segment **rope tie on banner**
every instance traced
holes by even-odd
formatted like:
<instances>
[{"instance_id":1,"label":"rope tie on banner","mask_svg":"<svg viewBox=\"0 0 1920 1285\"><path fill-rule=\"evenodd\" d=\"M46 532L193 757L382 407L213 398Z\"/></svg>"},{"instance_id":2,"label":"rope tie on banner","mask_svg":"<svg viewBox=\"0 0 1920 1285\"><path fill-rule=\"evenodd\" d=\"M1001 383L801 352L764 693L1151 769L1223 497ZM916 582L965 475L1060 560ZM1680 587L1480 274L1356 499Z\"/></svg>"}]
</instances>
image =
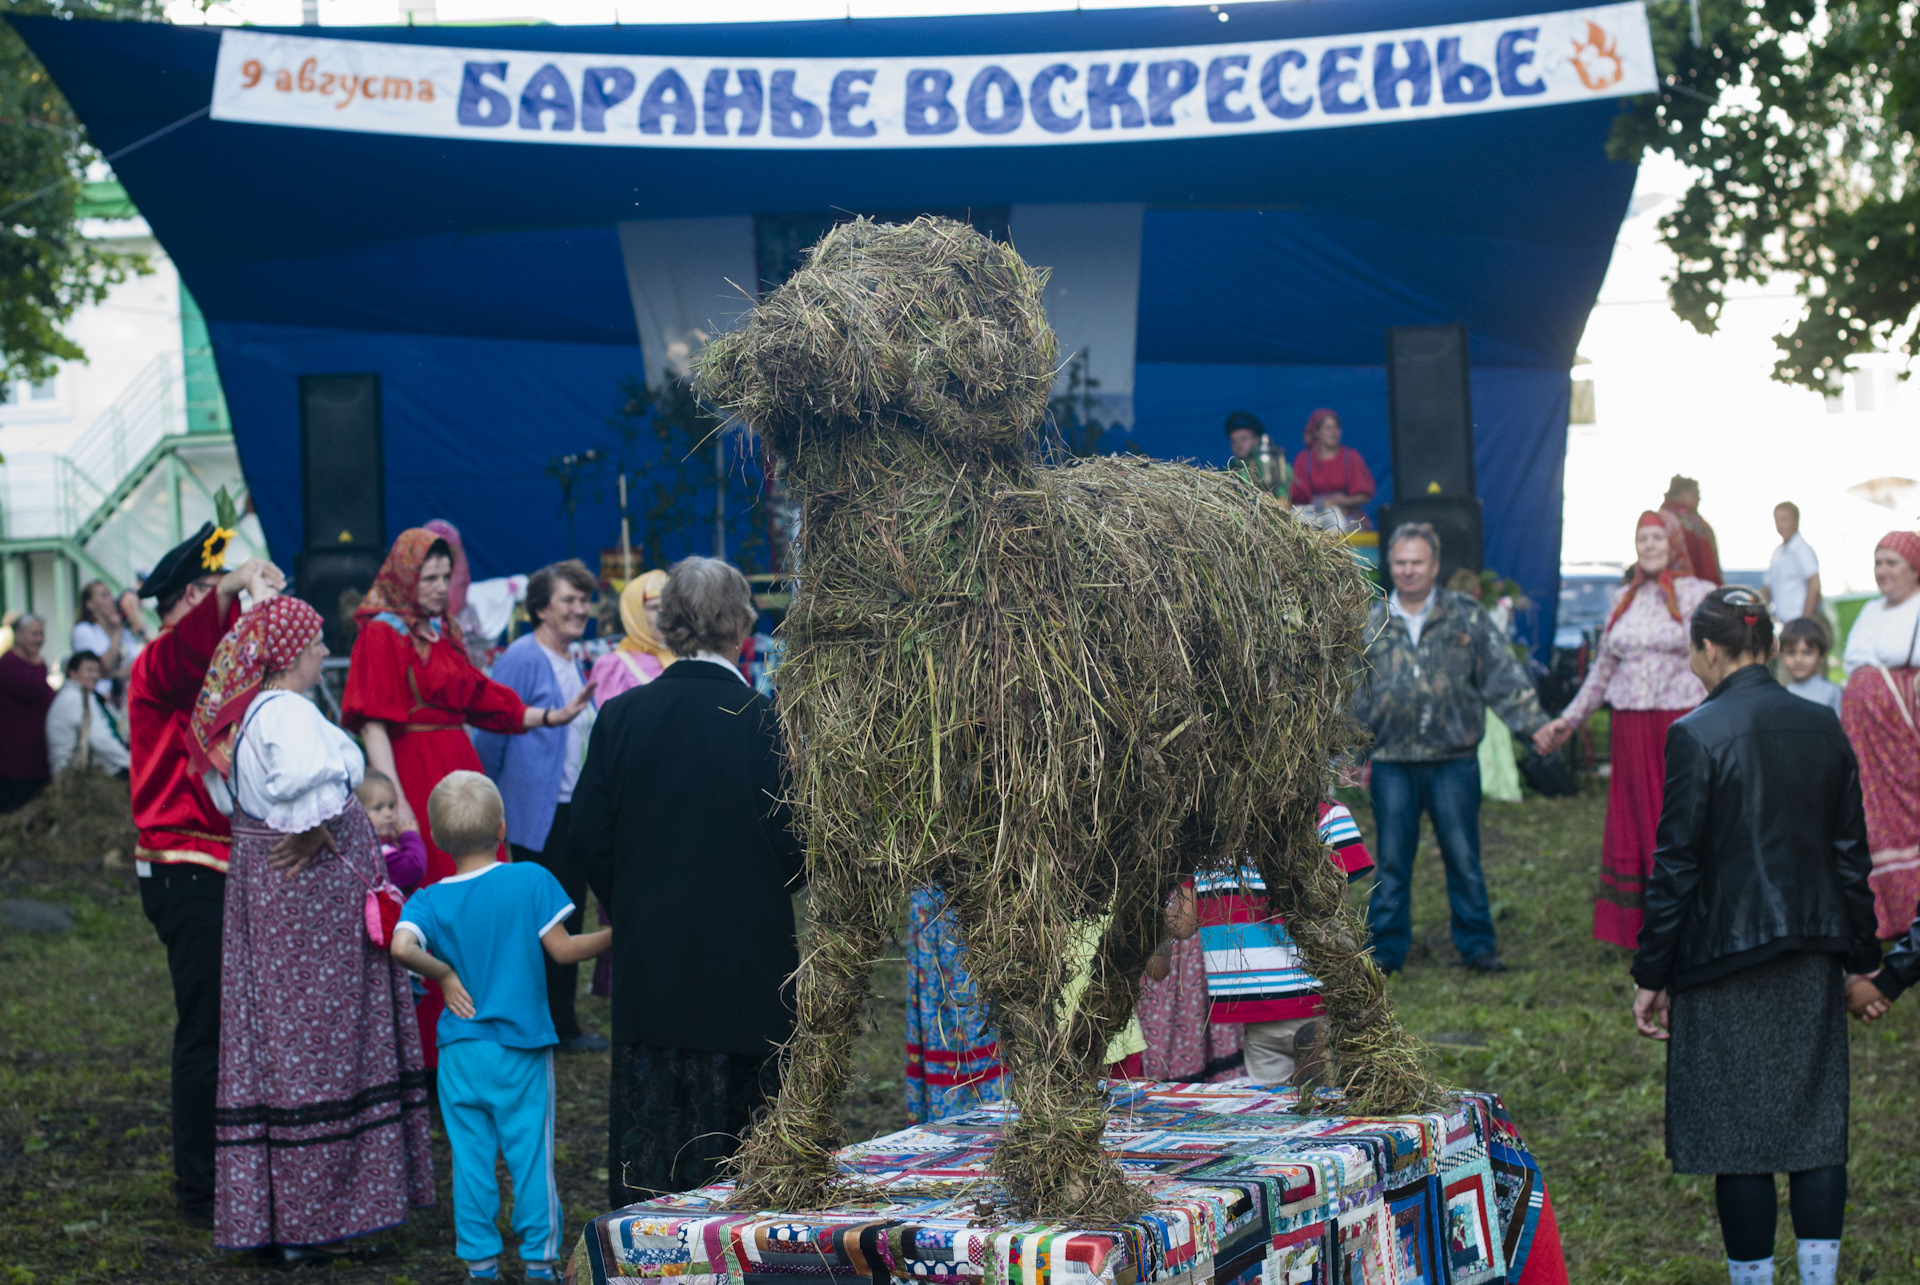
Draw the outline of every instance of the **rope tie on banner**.
<instances>
[{"instance_id":1,"label":"rope tie on banner","mask_svg":"<svg viewBox=\"0 0 1920 1285\"><path fill-rule=\"evenodd\" d=\"M209 103L138 140L101 158L107 164L127 155L209 113L211 108ZM25 196L0 209L0 219L60 187L61 182L54 182Z\"/></svg>"}]
</instances>

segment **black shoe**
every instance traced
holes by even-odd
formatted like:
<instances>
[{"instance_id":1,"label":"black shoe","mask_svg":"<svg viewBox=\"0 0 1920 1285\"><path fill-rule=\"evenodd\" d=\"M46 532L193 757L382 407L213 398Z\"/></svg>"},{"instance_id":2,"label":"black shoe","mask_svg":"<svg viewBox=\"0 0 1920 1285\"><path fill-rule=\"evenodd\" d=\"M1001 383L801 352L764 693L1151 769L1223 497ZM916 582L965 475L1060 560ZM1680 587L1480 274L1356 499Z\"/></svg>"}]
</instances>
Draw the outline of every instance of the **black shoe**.
<instances>
[{"instance_id":1,"label":"black shoe","mask_svg":"<svg viewBox=\"0 0 1920 1285\"><path fill-rule=\"evenodd\" d=\"M286 1246L274 1247L280 1265L290 1267L326 1267L338 1262L362 1264L379 1260L386 1256L388 1247L381 1245L362 1245L350 1247L343 1245L324 1246Z\"/></svg>"},{"instance_id":2,"label":"black shoe","mask_svg":"<svg viewBox=\"0 0 1920 1285\"><path fill-rule=\"evenodd\" d=\"M584 1032L576 1036L560 1040L558 1044L559 1051L563 1053L577 1053L602 1052L610 1049L610 1043L605 1037L593 1032Z\"/></svg>"},{"instance_id":3,"label":"black shoe","mask_svg":"<svg viewBox=\"0 0 1920 1285\"><path fill-rule=\"evenodd\" d=\"M181 1200L178 1204L178 1214L182 1222L195 1229L211 1231L214 1226L214 1206L212 1200Z\"/></svg>"},{"instance_id":4,"label":"black shoe","mask_svg":"<svg viewBox=\"0 0 1920 1285\"><path fill-rule=\"evenodd\" d=\"M1504 973L1509 969L1496 952L1490 950L1476 955L1466 962L1466 967L1473 971L1489 974Z\"/></svg>"}]
</instances>

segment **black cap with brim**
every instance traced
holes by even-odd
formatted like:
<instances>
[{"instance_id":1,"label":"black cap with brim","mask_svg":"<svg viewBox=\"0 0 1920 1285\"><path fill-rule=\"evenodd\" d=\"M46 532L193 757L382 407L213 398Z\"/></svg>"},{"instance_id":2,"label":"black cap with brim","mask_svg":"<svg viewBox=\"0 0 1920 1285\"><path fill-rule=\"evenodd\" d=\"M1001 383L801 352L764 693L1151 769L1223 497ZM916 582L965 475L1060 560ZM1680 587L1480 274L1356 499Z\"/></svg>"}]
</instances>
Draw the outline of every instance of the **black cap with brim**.
<instances>
[{"instance_id":1,"label":"black cap with brim","mask_svg":"<svg viewBox=\"0 0 1920 1285\"><path fill-rule=\"evenodd\" d=\"M182 592L196 580L205 575L218 573L218 569L210 569L205 566L204 559L207 543L216 533L215 523L207 522L192 536L168 552L159 560L139 590L142 597L164 600Z\"/></svg>"}]
</instances>

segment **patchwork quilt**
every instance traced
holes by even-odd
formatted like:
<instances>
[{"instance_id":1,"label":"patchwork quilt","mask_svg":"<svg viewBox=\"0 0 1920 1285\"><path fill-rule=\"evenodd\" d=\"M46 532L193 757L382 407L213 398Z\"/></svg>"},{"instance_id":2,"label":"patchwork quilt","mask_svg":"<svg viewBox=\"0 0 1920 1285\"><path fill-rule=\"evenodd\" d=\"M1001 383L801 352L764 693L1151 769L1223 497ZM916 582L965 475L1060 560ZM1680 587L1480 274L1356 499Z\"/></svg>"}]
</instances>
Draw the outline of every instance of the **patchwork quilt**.
<instances>
[{"instance_id":1,"label":"patchwork quilt","mask_svg":"<svg viewBox=\"0 0 1920 1285\"><path fill-rule=\"evenodd\" d=\"M1152 1210L1123 1224L1070 1227L1014 1219L987 1167L1011 1107L1001 1102L859 1144L839 1153L862 1204L810 1212L747 1212L722 1209L732 1187L724 1183L627 1207L589 1222L570 1262L575 1285L630 1279L672 1281L674 1285L793 1285L802 1277L946 1285L1476 1285L1488 1282L1565 1283L1565 1269L1540 1172L1496 1094L1463 1093L1435 1114L1373 1119L1299 1114L1296 1092L1214 1084L1165 1084L1132 1081L1110 1083L1106 1145L1155 1198Z\"/></svg>"}]
</instances>

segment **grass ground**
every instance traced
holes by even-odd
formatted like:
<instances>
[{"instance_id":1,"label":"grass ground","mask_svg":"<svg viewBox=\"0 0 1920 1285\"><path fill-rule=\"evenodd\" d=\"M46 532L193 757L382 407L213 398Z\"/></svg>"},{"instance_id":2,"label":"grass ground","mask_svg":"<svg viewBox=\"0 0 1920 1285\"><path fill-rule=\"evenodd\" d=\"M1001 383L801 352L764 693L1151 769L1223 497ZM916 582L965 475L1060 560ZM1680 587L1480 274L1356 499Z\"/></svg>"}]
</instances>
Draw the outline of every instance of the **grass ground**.
<instances>
[{"instance_id":1,"label":"grass ground","mask_svg":"<svg viewBox=\"0 0 1920 1285\"><path fill-rule=\"evenodd\" d=\"M1624 954L1591 941L1588 930L1604 806L1602 789L1593 783L1583 798L1487 806L1486 866L1510 974L1488 978L1464 972L1449 947L1438 853L1424 851L1418 868L1414 955L1392 987L1406 1023L1433 1043L1439 1067L1455 1084L1500 1091L1539 1157L1557 1209L1573 1281L1711 1285L1725 1278L1707 1181L1670 1175L1662 1158L1662 1050L1632 1034ZM285 1278L251 1259L221 1254L174 1218L168 1194L167 1093L171 1008L163 956L141 914L130 875L71 875L16 865L0 871L4 895L39 897L73 907L76 929L52 938L0 931L0 1285L148 1281L230 1283ZM1898 1004L1884 1023L1852 1028L1854 1161L1842 1280L1920 1283L1920 1154L1920 1002ZM571 1234L604 1200L605 1055L561 1059L558 1166ZM863 1077L842 1112L853 1138L901 1126L902 963L882 965L862 1053ZM462 1279L453 1256L444 1136L435 1135L441 1202L389 1237L387 1262L321 1272L329 1281L425 1285ZM1782 1201L1781 1281L1796 1280ZM584 1023L604 1030L605 1002L582 997Z\"/></svg>"}]
</instances>

